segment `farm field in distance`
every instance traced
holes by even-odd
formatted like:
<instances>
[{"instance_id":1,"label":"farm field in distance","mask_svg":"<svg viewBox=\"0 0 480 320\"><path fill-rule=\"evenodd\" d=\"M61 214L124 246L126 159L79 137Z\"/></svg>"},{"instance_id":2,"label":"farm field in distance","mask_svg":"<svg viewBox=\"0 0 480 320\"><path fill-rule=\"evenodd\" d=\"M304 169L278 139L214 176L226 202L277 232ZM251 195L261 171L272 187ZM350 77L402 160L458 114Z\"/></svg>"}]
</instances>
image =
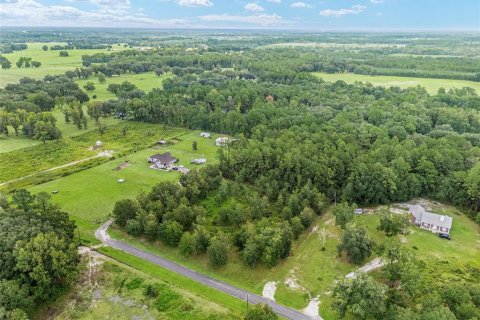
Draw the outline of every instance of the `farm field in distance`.
<instances>
[{"instance_id":1,"label":"farm field in distance","mask_svg":"<svg viewBox=\"0 0 480 320\"><path fill-rule=\"evenodd\" d=\"M314 74L318 77L328 82L335 82L341 80L350 83L358 82L370 83L375 86L394 87L406 88L420 86L425 87L429 94L436 94L440 88L445 88L443 89L470 87L474 89L480 94L480 82L450 79L423 78L417 77L384 76L376 75L367 75L348 73L325 73L315 72Z\"/></svg>"},{"instance_id":2,"label":"farm field in distance","mask_svg":"<svg viewBox=\"0 0 480 320\"><path fill-rule=\"evenodd\" d=\"M92 77L88 79L77 80L76 82L82 89L87 82L93 82L95 86L95 90L87 92L92 101L96 100L91 98L95 95L97 100L104 100L111 99L115 98L115 95L107 90L109 84L116 83L114 84L119 84L125 81L131 82L139 88L147 93L153 89L157 88L162 90L162 84L164 80L172 77L172 74L165 74L160 76L157 76L152 72L147 73L133 74L123 74L119 76L107 77L105 83L100 83L97 77Z\"/></svg>"},{"instance_id":3,"label":"farm field in distance","mask_svg":"<svg viewBox=\"0 0 480 320\"><path fill-rule=\"evenodd\" d=\"M17 51L3 55L13 63L10 69L0 69L0 88L9 83L17 83L22 77L30 77L36 79L40 79L49 74L55 75L65 73L65 72L82 66L81 55L89 55L101 52L107 53L126 49L122 46L114 45L111 51L104 49L74 49L67 50L70 56L66 57L60 57L59 54L60 50L52 50L44 51L41 46L46 45L49 47L53 45L65 45L65 43L35 43L28 43L28 48L25 50ZM39 68L19 68L14 64L21 57L30 57L34 60L43 63Z\"/></svg>"}]
</instances>

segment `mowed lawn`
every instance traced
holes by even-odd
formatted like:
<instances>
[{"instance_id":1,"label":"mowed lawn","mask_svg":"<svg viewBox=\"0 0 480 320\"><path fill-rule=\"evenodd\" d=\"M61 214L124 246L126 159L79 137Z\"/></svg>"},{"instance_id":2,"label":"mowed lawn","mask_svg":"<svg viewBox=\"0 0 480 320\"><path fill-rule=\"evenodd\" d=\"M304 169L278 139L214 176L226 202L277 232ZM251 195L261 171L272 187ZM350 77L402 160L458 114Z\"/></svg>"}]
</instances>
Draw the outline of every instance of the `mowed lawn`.
<instances>
[{"instance_id":1,"label":"mowed lawn","mask_svg":"<svg viewBox=\"0 0 480 320\"><path fill-rule=\"evenodd\" d=\"M342 80L348 83L361 82L368 82L376 86L380 86L389 87L393 86L403 88L415 87L419 85L426 88L427 91L431 94L436 94L440 88L446 88L444 89L469 87L473 88L480 93L480 82L467 81L463 80L442 79L409 77L387 76L378 76L362 75L350 73L337 73L333 74L316 72L314 74L318 77L323 79L328 82L334 82L340 80Z\"/></svg>"},{"instance_id":2,"label":"mowed lawn","mask_svg":"<svg viewBox=\"0 0 480 320\"><path fill-rule=\"evenodd\" d=\"M12 64L11 68L6 70L0 68L0 87L4 87L9 83L17 83L22 77L29 77L37 79L41 79L48 74L57 75L82 66L81 55L90 55L101 52L107 53L126 49L122 46L114 45L111 51L107 49L83 49L67 50L70 56L66 57L59 57L59 50L52 50L44 51L41 46L46 45L49 47L57 44L61 45L65 45L65 43L27 43L28 46L26 50L18 51L4 55ZM41 62L41 66L38 68L18 68L15 63L19 60L20 57L31 57L33 60Z\"/></svg>"},{"instance_id":3,"label":"mowed lawn","mask_svg":"<svg viewBox=\"0 0 480 320\"><path fill-rule=\"evenodd\" d=\"M88 79L77 80L76 83L84 90L84 85L88 82L93 82L95 86L95 90L87 92L92 102L94 100L93 97L95 95L97 100L102 100L115 99L116 97L115 95L107 90L109 84L119 84L125 81L130 82L134 84L140 89L146 92L150 91L157 88L162 89L162 84L164 80L170 78L174 76L173 74L166 74L159 76L157 76L152 72L148 73L132 74L123 74L119 76L107 77L105 83L100 83L97 77L92 77Z\"/></svg>"}]
</instances>

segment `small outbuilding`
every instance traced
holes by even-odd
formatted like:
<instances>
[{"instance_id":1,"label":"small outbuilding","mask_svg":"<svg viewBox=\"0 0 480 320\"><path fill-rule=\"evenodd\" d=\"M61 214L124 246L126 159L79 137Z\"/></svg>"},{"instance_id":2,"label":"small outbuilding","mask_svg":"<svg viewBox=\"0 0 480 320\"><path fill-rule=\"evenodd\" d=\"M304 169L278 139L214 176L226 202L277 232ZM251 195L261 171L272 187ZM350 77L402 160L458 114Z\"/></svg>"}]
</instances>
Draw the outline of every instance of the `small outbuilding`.
<instances>
[{"instance_id":1,"label":"small outbuilding","mask_svg":"<svg viewBox=\"0 0 480 320\"><path fill-rule=\"evenodd\" d=\"M211 138L211 134L208 132L202 132L201 131L200 136L206 138Z\"/></svg>"},{"instance_id":2,"label":"small outbuilding","mask_svg":"<svg viewBox=\"0 0 480 320\"><path fill-rule=\"evenodd\" d=\"M95 146L93 147L98 148L99 148L103 147L103 143L100 141L96 141Z\"/></svg>"},{"instance_id":3,"label":"small outbuilding","mask_svg":"<svg viewBox=\"0 0 480 320\"><path fill-rule=\"evenodd\" d=\"M356 208L355 210L354 208L354 213L356 214L360 214L359 215L364 213L364 210L361 208Z\"/></svg>"},{"instance_id":4,"label":"small outbuilding","mask_svg":"<svg viewBox=\"0 0 480 320\"><path fill-rule=\"evenodd\" d=\"M207 159L205 158L196 158L198 159L193 159L191 162L191 163L196 164L202 164L207 162Z\"/></svg>"}]
</instances>

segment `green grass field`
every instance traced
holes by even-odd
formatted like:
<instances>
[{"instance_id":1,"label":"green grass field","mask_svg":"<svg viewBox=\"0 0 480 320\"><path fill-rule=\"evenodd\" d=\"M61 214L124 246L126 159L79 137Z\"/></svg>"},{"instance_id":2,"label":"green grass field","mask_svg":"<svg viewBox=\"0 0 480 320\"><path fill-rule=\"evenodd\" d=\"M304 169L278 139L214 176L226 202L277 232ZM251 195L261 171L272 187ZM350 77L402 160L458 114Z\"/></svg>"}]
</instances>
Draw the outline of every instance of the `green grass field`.
<instances>
[{"instance_id":1,"label":"green grass field","mask_svg":"<svg viewBox=\"0 0 480 320\"><path fill-rule=\"evenodd\" d=\"M314 74L318 77L323 79L328 82L334 82L340 80L342 80L348 83L361 82L368 82L376 86L383 86L387 87L394 86L402 88L415 87L419 85L426 88L427 91L431 94L436 94L439 88L446 88L444 89L469 87L473 88L478 92L480 92L480 82L467 81L461 80L441 79L409 77L387 76L375 76L363 75L348 73L337 73L333 74L316 72Z\"/></svg>"},{"instance_id":2,"label":"green grass field","mask_svg":"<svg viewBox=\"0 0 480 320\"><path fill-rule=\"evenodd\" d=\"M171 74L165 74L161 76L156 76L152 71L151 73L131 74L123 74L119 76L109 77L106 78L106 82L102 84L99 82L97 77L92 77L89 79L76 81L82 89L87 82L95 82L95 90L87 92L91 100L95 94L98 100L105 100L117 98L114 94L108 91L107 92L108 85L114 83L119 84L125 81L128 81L134 84L140 89L146 92L148 92L156 88L162 89L162 84L164 80L174 76Z\"/></svg>"},{"instance_id":3,"label":"green grass field","mask_svg":"<svg viewBox=\"0 0 480 320\"><path fill-rule=\"evenodd\" d=\"M182 129L171 128L158 125L125 121L121 124L108 127L106 131L103 135L97 130L93 130L77 136L61 140L60 142L52 142L31 147L4 153L0 159L0 181L5 182L36 173L59 166L98 155L99 152L106 151L118 156L138 150L142 150L153 145L159 140L166 137L172 137L184 132ZM103 148L95 150L92 149L96 141L103 141ZM126 135L123 134L123 128L127 128ZM108 156L103 158L108 160Z\"/></svg>"},{"instance_id":4,"label":"green grass field","mask_svg":"<svg viewBox=\"0 0 480 320\"><path fill-rule=\"evenodd\" d=\"M32 138L26 137L20 132L19 136L15 136L13 128L9 128L10 133L9 136L1 135L0 138L0 154L3 153L34 146L42 143L41 141ZM69 138L83 134L97 129L97 127L94 120L87 116L87 129L78 129L72 122L66 123L64 119L64 115L58 107L52 111L57 120L56 125L62 133L62 138ZM122 121L113 117L102 118L102 120L108 127L119 123ZM56 143L51 140L46 143ZM85 106L84 109L85 114L87 113Z\"/></svg>"},{"instance_id":5,"label":"green grass field","mask_svg":"<svg viewBox=\"0 0 480 320\"><path fill-rule=\"evenodd\" d=\"M34 194L43 191L50 193L55 190L60 191L53 196L53 200L65 210L73 215L80 227L83 236L89 240L93 240L93 231L98 227L98 223L110 214L116 201L126 198L134 198L141 190L148 191L156 184L162 181L173 181L178 179L179 173L175 171L166 172L149 168L147 158L152 155L158 153L170 152L173 156L179 159L179 163L189 168L194 168L199 166L189 162L193 159L203 156L207 157L207 163L215 163L217 147L215 145L215 138L219 135L212 135L212 139L201 138L198 131L187 131L182 129L170 130L156 139L167 139L174 136L175 144L144 149L115 159L91 168L29 188ZM192 141L197 141L198 145L197 151L192 150ZM116 170L121 164L126 164L124 169ZM162 133L162 126L157 125L158 131ZM117 179L124 179L125 183L119 183Z\"/></svg>"},{"instance_id":6,"label":"green grass field","mask_svg":"<svg viewBox=\"0 0 480 320\"><path fill-rule=\"evenodd\" d=\"M105 49L89 49L67 50L69 53L69 57L59 57L59 50L53 50L44 51L41 46L46 45L49 47L56 44L64 45L66 43L28 43L28 47L26 50L18 51L3 55L12 63L12 68L5 70L0 68L0 87L4 87L7 83L15 83L23 77L29 77L37 79L41 79L48 74L57 75L82 66L81 55L90 55L101 52L112 52ZM26 57L30 57L34 60L43 63L39 68L18 68L15 64L21 56ZM111 51L116 51L126 49L122 46L114 45Z\"/></svg>"}]
</instances>

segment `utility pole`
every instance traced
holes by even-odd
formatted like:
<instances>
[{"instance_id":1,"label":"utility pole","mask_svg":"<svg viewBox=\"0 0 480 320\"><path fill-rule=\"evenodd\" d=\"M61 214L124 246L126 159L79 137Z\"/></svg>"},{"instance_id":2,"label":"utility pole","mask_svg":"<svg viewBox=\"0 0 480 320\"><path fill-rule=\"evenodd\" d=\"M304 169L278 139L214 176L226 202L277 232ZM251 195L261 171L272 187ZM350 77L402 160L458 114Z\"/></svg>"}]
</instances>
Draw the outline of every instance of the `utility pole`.
<instances>
[{"instance_id":1,"label":"utility pole","mask_svg":"<svg viewBox=\"0 0 480 320\"><path fill-rule=\"evenodd\" d=\"M334 193L334 201L336 207L337 203L336 190Z\"/></svg>"},{"instance_id":2,"label":"utility pole","mask_svg":"<svg viewBox=\"0 0 480 320\"><path fill-rule=\"evenodd\" d=\"M249 306L249 296L247 292L246 297L247 308L247 312L248 314Z\"/></svg>"}]
</instances>

